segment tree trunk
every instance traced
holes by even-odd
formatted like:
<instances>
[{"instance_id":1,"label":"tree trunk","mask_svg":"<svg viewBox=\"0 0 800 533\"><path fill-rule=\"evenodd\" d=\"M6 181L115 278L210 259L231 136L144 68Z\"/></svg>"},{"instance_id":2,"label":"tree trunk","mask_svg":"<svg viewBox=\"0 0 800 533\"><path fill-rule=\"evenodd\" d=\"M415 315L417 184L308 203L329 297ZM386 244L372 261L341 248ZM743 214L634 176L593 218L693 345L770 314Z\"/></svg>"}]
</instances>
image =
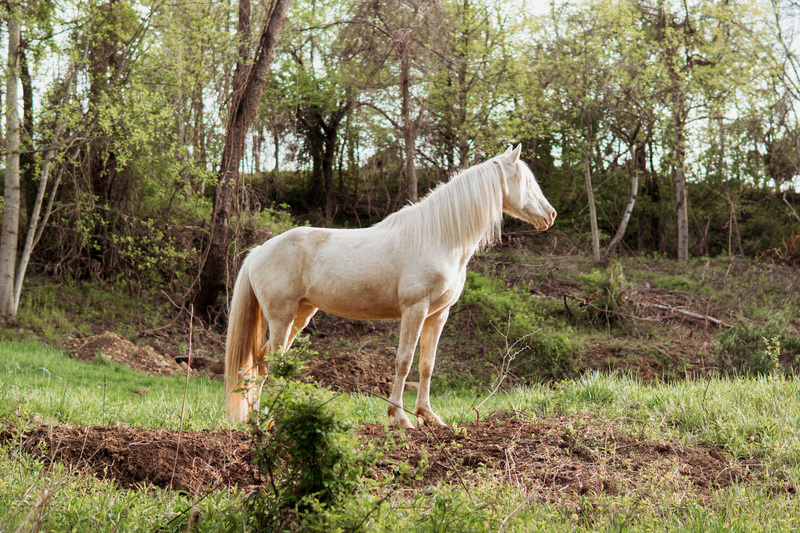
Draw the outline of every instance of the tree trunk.
<instances>
[{"instance_id":1,"label":"tree trunk","mask_svg":"<svg viewBox=\"0 0 800 533\"><path fill-rule=\"evenodd\" d=\"M685 171L684 133L683 106L679 104L675 111L673 139L673 159L676 195L677 240L678 240L677 250L678 260L688 260L688 192Z\"/></svg>"},{"instance_id":2,"label":"tree trunk","mask_svg":"<svg viewBox=\"0 0 800 533\"><path fill-rule=\"evenodd\" d=\"M39 217L48 183L51 166L55 157L63 127L62 120L64 109L69 101L79 62L75 62L71 68L65 86L50 146L45 151L36 195L29 212L28 227L24 244L17 269L14 290L14 314L16 315L19 305L22 287L31 253L39 239L50 215L53 201L60 181L60 173L51 189L51 195L43 217L40 222ZM83 59L85 59L88 49L88 41L87 46L84 50Z\"/></svg>"},{"instance_id":3,"label":"tree trunk","mask_svg":"<svg viewBox=\"0 0 800 533\"><path fill-rule=\"evenodd\" d=\"M738 254L744 256L743 252L736 211L736 207L731 196L730 190L729 175L727 171L725 157L725 140L724 121L722 115L718 118L720 150L718 166L719 170L722 174L725 198L730 207L729 236L728 248L730 258L734 258L733 245L734 237L737 246Z\"/></svg>"},{"instance_id":4,"label":"tree trunk","mask_svg":"<svg viewBox=\"0 0 800 533\"><path fill-rule=\"evenodd\" d=\"M624 236L633 210L638 197L639 175L640 164L639 163L639 156L642 145L632 151L633 153L630 163L630 170L631 188L629 200L624 212L619 226L614 236L608 246L603 257L603 261L607 262L616 247Z\"/></svg>"},{"instance_id":5,"label":"tree trunk","mask_svg":"<svg viewBox=\"0 0 800 533\"><path fill-rule=\"evenodd\" d=\"M28 220L33 208L34 198L36 194L35 174L36 170L33 148L34 127L33 90L32 81L24 48L20 47L20 84L22 89L23 111L21 126L21 148L20 159L21 201L24 205Z\"/></svg>"},{"instance_id":6,"label":"tree trunk","mask_svg":"<svg viewBox=\"0 0 800 533\"><path fill-rule=\"evenodd\" d=\"M584 173L587 196L590 212L591 235L592 249L592 258L595 263L599 263L601 259L600 253L599 232L597 221L596 208L591 177L590 160L590 155L591 147L588 145L584 147L583 156Z\"/></svg>"},{"instance_id":7,"label":"tree trunk","mask_svg":"<svg viewBox=\"0 0 800 533\"><path fill-rule=\"evenodd\" d=\"M330 115L326 124L326 118L321 114L318 106L314 105L306 106L302 113L298 113L298 117L302 126L313 160L312 181L310 196L314 207L319 207L324 195L324 207L326 221L331 221L337 209L333 174L338 146L338 133L341 122L351 107L351 103L347 102L338 106Z\"/></svg>"},{"instance_id":8,"label":"tree trunk","mask_svg":"<svg viewBox=\"0 0 800 533\"><path fill-rule=\"evenodd\" d=\"M466 128L467 118L468 95L467 76L467 63L465 58L460 58L458 77L458 99L459 103L458 118L458 139L459 159L460 169L465 171L469 166L469 141ZM463 43L466 51L468 44L468 38L465 34Z\"/></svg>"},{"instance_id":9,"label":"tree trunk","mask_svg":"<svg viewBox=\"0 0 800 533\"><path fill-rule=\"evenodd\" d=\"M16 18L17 14L13 10L7 20L7 27L9 35L8 50L6 101L7 119L5 184L2 229L0 236L0 318L5 316L16 317L14 302L14 281L17 252L20 203L20 123L18 111L18 96L20 33L20 21Z\"/></svg>"},{"instance_id":10,"label":"tree trunk","mask_svg":"<svg viewBox=\"0 0 800 533\"><path fill-rule=\"evenodd\" d=\"M226 130L226 137L215 195L207 256L200 273L200 285L194 297L194 307L210 318L212 309L216 306L218 297L227 280L226 274L229 226L234 186L238 185L238 168L244 152L246 132L255 114L265 86L277 43L292 0L275 0L275 4L261 32L254 62L250 68L246 67L249 57L240 57L242 70L237 69L234 79L231 107ZM249 11L249 0L240 0L240 30L240 34L249 34ZM246 3L247 13L243 14L241 9ZM241 27L245 17L247 28Z\"/></svg>"},{"instance_id":11,"label":"tree trunk","mask_svg":"<svg viewBox=\"0 0 800 533\"><path fill-rule=\"evenodd\" d=\"M398 50L400 55L401 71L400 85L401 89L401 120L405 151L405 182L406 196L411 203L416 202L418 198L417 187L418 187L414 161L415 151L416 127L410 115L410 61L408 47L406 41L407 35L401 38L398 43Z\"/></svg>"},{"instance_id":12,"label":"tree trunk","mask_svg":"<svg viewBox=\"0 0 800 533\"><path fill-rule=\"evenodd\" d=\"M325 147L322 168L326 191L325 216L327 221L331 222L336 211L336 199L333 175L333 171L336 153L336 144L337 130L335 126L331 131L326 132L325 139Z\"/></svg>"}]
</instances>

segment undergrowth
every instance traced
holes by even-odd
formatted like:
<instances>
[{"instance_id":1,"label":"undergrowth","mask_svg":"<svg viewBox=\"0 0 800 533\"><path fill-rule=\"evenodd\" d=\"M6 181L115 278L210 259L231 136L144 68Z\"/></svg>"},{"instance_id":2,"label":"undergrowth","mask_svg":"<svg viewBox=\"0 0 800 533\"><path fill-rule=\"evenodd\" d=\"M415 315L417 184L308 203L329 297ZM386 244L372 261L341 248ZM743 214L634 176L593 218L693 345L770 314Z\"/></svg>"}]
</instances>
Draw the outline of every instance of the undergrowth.
<instances>
[{"instance_id":1,"label":"undergrowth","mask_svg":"<svg viewBox=\"0 0 800 533\"><path fill-rule=\"evenodd\" d=\"M121 282L108 282L99 280L78 282L74 280L59 281L51 278L37 278L28 282L22 294L17 320L21 327L0 329L0 339L17 339L21 337L33 337L55 344L70 336L97 334L99 326L130 339L143 330L159 328L170 322L175 306L157 295L157 290L143 287L135 288Z\"/></svg>"},{"instance_id":2,"label":"undergrowth","mask_svg":"<svg viewBox=\"0 0 800 533\"><path fill-rule=\"evenodd\" d=\"M368 475L380 455L374 442L365 444L356 436L354 423L336 401L337 394L314 383L294 380L302 368L301 360L309 346L301 340L298 345L273 361L269 378L264 384L263 395L267 398L262 408L251 417L253 440L253 461L267 479L267 486L255 492L247 501L246 510L250 523L256 530L353 531L362 529L370 516L375 520L388 510L379 496L378 483Z\"/></svg>"},{"instance_id":3,"label":"undergrowth","mask_svg":"<svg viewBox=\"0 0 800 533\"><path fill-rule=\"evenodd\" d=\"M497 368L502 366L503 357L512 346L520 351L509 370L522 382L533 382L557 378L571 373L575 358L582 347L575 339L574 329L554 312L554 307L551 302L530 297L523 288L506 288L500 276L487 276L469 270L463 293L452 314L470 316L462 321L470 323L469 335L459 334L457 344L453 348L485 358Z\"/></svg>"}]
</instances>

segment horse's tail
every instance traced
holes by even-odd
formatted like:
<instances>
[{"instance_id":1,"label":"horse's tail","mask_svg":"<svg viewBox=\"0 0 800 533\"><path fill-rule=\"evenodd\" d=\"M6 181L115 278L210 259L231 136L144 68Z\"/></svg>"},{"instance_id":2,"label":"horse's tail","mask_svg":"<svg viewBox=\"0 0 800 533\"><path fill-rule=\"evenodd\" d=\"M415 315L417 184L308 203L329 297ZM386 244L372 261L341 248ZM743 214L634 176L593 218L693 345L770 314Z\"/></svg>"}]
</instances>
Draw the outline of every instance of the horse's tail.
<instances>
[{"instance_id":1,"label":"horse's tail","mask_svg":"<svg viewBox=\"0 0 800 533\"><path fill-rule=\"evenodd\" d=\"M244 262L237 277L231 302L228 323L225 357L225 376L228 411L230 417L235 421L245 421L251 408L256 408L259 397L259 387L251 381L258 376L258 370L254 365L260 362L259 354L262 349L260 343L264 342L264 329L262 311L251 285L249 273L250 256Z\"/></svg>"}]
</instances>

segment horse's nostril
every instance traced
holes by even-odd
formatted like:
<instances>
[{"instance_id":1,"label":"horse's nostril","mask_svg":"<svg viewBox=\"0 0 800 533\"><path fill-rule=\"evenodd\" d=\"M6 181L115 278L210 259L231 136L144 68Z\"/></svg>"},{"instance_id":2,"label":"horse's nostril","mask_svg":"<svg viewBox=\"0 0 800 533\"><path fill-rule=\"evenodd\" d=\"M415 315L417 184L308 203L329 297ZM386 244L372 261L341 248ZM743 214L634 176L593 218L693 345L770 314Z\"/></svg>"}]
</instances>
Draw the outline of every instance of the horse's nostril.
<instances>
[{"instance_id":1,"label":"horse's nostril","mask_svg":"<svg viewBox=\"0 0 800 533\"><path fill-rule=\"evenodd\" d=\"M550 220L551 224L555 221L557 214L558 213L554 210L552 210L550 214Z\"/></svg>"}]
</instances>

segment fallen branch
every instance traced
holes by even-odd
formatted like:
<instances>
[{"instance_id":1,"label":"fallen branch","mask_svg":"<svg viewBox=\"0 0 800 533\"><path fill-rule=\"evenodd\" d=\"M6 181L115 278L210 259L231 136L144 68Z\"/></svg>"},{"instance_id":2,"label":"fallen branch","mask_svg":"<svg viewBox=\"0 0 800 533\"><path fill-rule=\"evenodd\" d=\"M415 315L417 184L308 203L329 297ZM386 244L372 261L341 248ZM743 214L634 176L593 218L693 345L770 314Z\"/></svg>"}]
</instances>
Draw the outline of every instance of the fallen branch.
<instances>
[{"instance_id":1,"label":"fallen branch","mask_svg":"<svg viewBox=\"0 0 800 533\"><path fill-rule=\"evenodd\" d=\"M657 304L641 304L643 305L670 312L679 314L687 317L693 319L711 323L726 328L732 328L733 325L708 315L704 315L665 305Z\"/></svg>"}]
</instances>

